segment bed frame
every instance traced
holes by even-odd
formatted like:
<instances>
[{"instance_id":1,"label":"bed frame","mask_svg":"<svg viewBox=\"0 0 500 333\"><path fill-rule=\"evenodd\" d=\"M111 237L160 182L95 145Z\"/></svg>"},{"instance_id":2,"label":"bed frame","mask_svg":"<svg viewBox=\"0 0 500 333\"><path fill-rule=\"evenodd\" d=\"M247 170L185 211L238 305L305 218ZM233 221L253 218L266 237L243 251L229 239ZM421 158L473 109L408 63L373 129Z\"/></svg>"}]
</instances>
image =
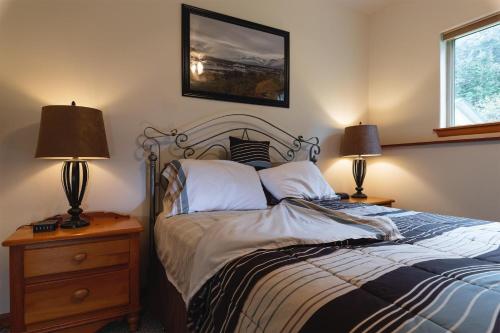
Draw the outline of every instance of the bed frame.
<instances>
[{"instance_id":1,"label":"bed frame","mask_svg":"<svg viewBox=\"0 0 500 333\"><path fill-rule=\"evenodd\" d=\"M245 139L251 139L250 134L255 135L255 139L264 139L270 141L270 149L272 156L278 158L277 162L289 162L298 159L304 152L309 160L315 163L320 152L319 137L305 138L301 135L295 136L268 121L253 115L236 113L223 115L202 122L182 131L175 129L165 132L149 126L144 129L142 140L142 146L149 161L147 183L149 194L149 244L150 264L148 278L148 304L151 312L164 326L167 332L187 332L187 317L186 306L177 290L168 280L163 267L156 254L154 240L154 226L157 216L162 210L160 198L167 185L160 175L164 167L161 162L161 151L163 146L168 146L172 155L183 159L201 159L205 157L216 155L219 159L230 159L228 136L239 136Z\"/></svg>"}]
</instances>

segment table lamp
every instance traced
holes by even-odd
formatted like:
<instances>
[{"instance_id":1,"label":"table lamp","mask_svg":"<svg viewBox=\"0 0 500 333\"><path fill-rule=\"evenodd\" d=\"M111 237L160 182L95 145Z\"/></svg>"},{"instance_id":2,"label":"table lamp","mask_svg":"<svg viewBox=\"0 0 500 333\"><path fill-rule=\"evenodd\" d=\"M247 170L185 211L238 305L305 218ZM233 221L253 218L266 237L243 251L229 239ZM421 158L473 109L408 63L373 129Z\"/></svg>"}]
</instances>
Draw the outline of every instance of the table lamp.
<instances>
[{"instance_id":1,"label":"table lamp","mask_svg":"<svg viewBox=\"0 0 500 333\"><path fill-rule=\"evenodd\" d=\"M360 121L359 125L346 127L341 147L341 155L345 157L355 157L352 170L356 185L356 192L350 197L357 198L367 198L366 194L363 193L363 183L366 173L366 161L364 157L371 156L378 156L382 154L377 127L376 125L363 125Z\"/></svg>"},{"instance_id":2,"label":"table lamp","mask_svg":"<svg viewBox=\"0 0 500 333\"><path fill-rule=\"evenodd\" d=\"M87 160L94 159L108 159L109 155L102 113L99 109L78 106L73 101L71 105L51 105L42 107L40 127L37 147L35 157L46 159L60 159L64 160L61 177L64 191L71 207L68 211L70 218L61 223L61 228L78 228L90 225L89 221L81 217L82 209L80 208L89 176Z\"/></svg>"}]
</instances>

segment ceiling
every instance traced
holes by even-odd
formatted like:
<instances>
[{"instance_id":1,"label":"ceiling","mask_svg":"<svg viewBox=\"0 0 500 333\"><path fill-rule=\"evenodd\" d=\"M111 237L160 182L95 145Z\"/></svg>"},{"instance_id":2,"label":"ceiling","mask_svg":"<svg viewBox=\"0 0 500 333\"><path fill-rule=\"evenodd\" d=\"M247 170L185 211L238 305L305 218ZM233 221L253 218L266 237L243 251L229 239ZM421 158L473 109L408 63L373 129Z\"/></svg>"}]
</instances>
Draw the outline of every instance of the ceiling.
<instances>
[{"instance_id":1,"label":"ceiling","mask_svg":"<svg viewBox=\"0 0 500 333\"><path fill-rule=\"evenodd\" d=\"M399 0L336 0L340 3L347 7L363 12L367 14L371 14L385 7L394 2Z\"/></svg>"}]
</instances>

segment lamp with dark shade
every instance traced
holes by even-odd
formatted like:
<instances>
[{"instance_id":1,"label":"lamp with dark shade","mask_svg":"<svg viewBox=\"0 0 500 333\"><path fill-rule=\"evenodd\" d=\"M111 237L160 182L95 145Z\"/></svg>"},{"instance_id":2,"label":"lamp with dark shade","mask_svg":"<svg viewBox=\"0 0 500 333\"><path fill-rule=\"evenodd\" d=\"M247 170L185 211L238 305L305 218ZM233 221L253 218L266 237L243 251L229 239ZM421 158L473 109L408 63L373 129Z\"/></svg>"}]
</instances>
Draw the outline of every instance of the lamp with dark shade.
<instances>
[{"instance_id":1,"label":"lamp with dark shade","mask_svg":"<svg viewBox=\"0 0 500 333\"><path fill-rule=\"evenodd\" d=\"M345 157L356 157L353 161L353 174L356 184L356 192L350 197L357 198L367 198L366 194L363 193L363 184L366 173L366 161L364 157L381 155L382 150L381 149L377 126L375 125L363 125L360 121L360 124L355 126L346 127L341 147L341 155Z\"/></svg>"},{"instance_id":2,"label":"lamp with dark shade","mask_svg":"<svg viewBox=\"0 0 500 333\"><path fill-rule=\"evenodd\" d=\"M87 160L94 159L108 159L109 155L102 112L97 109L78 106L73 101L71 105L51 105L42 107L40 127L37 147L35 157L46 159L65 159L62 170L62 183L66 196L71 207L68 211L70 218L61 224L61 228L77 228L89 225L89 221L81 217L82 210L80 206L83 199L89 175Z\"/></svg>"}]
</instances>

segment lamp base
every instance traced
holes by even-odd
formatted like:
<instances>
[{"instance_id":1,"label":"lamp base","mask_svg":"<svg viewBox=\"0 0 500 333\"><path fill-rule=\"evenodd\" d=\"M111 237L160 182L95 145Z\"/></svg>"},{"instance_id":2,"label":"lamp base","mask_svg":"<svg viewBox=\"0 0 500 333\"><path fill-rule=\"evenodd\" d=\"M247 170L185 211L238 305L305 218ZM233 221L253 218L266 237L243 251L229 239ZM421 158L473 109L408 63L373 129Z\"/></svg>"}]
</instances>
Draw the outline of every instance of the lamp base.
<instances>
[{"instance_id":1,"label":"lamp base","mask_svg":"<svg viewBox=\"0 0 500 333\"><path fill-rule=\"evenodd\" d=\"M81 218L77 219L79 220L72 220L70 219L65 221L60 224L60 227L64 229L74 229L88 226L90 223L89 221Z\"/></svg>"},{"instance_id":2,"label":"lamp base","mask_svg":"<svg viewBox=\"0 0 500 333\"><path fill-rule=\"evenodd\" d=\"M83 212L80 207L86 188L88 177L88 166L86 161L74 159L72 160L64 161L62 172L62 181L64 190L69 203L71 207L68 211L71 217L60 225L61 228L70 229L74 229L84 227L90 225L90 222L79 215Z\"/></svg>"},{"instance_id":3,"label":"lamp base","mask_svg":"<svg viewBox=\"0 0 500 333\"><path fill-rule=\"evenodd\" d=\"M353 166L352 170L356 185L356 193L352 194L351 197L354 198L367 198L367 195L362 192L363 190L363 183L366 173L366 160L360 156L359 157L353 160Z\"/></svg>"},{"instance_id":4,"label":"lamp base","mask_svg":"<svg viewBox=\"0 0 500 333\"><path fill-rule=\"evenodd\" d=\"M361 192L357 192L353 194L352 193L351 198L359 198L363 199L367 198L367 195Z\"/></svg>"}]
</instances>

